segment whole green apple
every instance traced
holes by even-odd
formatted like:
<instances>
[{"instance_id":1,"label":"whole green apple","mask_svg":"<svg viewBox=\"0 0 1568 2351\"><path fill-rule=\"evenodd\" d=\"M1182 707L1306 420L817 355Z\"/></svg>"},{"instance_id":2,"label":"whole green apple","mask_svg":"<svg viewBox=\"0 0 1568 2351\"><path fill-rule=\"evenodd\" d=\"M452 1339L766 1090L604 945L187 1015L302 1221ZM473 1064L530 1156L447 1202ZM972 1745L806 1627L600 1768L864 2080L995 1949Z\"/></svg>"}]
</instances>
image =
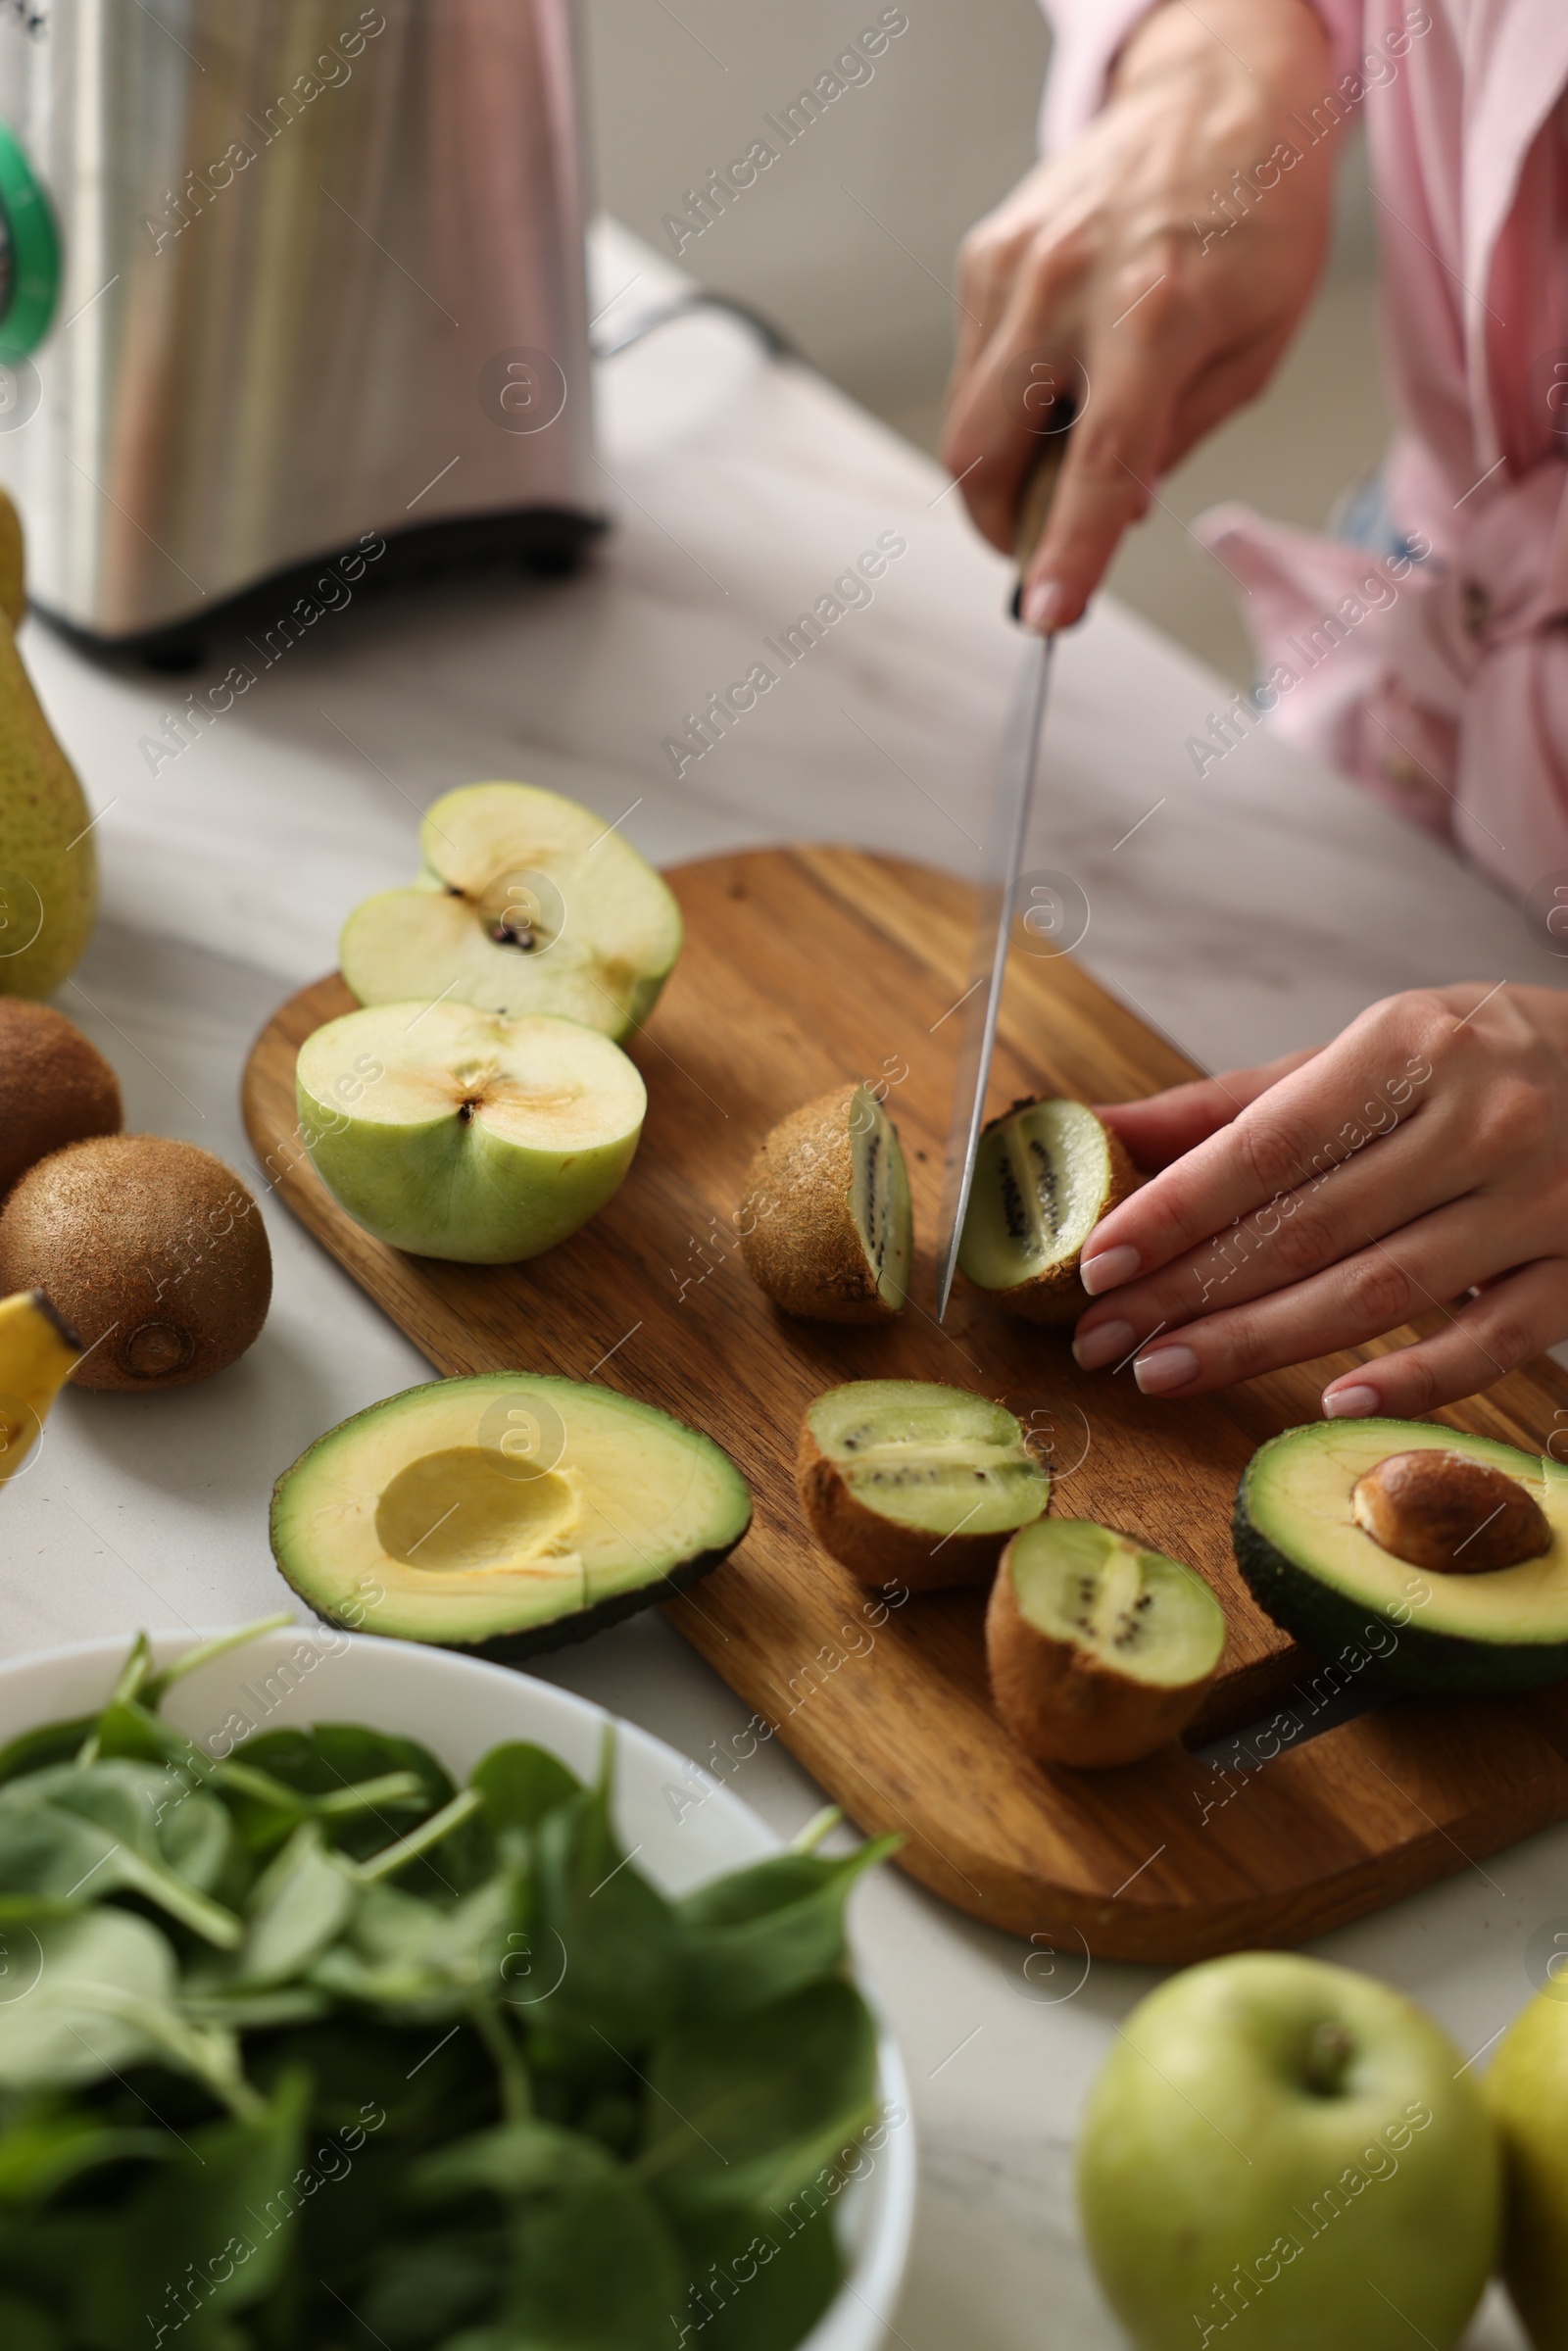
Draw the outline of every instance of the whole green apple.
<instances>
[{"instance_id":1,"label":"whole green apple","mask_svg":"<svg viewBox=\"0 0 1568 2351\"><path fill-rule=\"evenodd\" d=\"M1259 1952L1206 1962L1170 1980L1136 2008L1093 2088L1080 2147L1077 2189L1089 2248L1103 2290L1141 2351L1405 2351L1414 2342L1448 2351L1460 2335L1493 2267L1499 2226L1499 2162L1484 2100L1446 2034L1407 1998L1367 1977L1299 1956Z\"/></svg>"},{"instance_id":2,"label":"whole green apple","mask_svg":"<svg viewBox=\"0 0 1568 2351\"><path fill-rule=\"evenodd\" d=\"M1537 2351L1564 2351L1568 2344L1568 1984L1553 1977L1508 2030L1484 2084L1485 2094L1501 2139L1505 2181L1505 2227L1502 2271L1512 2300Z\"/></svg>"},{"instance_id":3,"label":"whole green apple","mask_svg":"<svg viewBox=\"0 0 1568 2351\"><path fill-rule=\"evenodd\" d=\"M426 1001L367 1008L326 1023L304 1042L296 1068L300 1131L318 1175L343 1207L378 1240L415 1254L495 1265L534 1256L566 1238L607 1202L620 1184L636 1151L646 1108L646 1092L637 1068L607 1036L561 1017L539 1014L511 1019L459 1004Z\"/></svg>"}]
</instances>

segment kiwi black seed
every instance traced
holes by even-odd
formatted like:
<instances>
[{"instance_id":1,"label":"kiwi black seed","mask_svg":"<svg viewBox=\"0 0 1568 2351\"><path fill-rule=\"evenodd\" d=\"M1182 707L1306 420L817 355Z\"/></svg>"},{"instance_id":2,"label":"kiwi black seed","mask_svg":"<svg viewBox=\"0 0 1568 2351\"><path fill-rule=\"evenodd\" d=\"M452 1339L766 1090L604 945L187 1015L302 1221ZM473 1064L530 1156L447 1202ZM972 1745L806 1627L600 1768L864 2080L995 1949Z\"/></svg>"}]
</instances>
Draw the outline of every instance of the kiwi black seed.
<instances>
[{"instance_id":1,"label":"kiwi black seed","mask_svg":"<svg viewBox=\"0 0 1568 2351\"><path fill-rule=\"evenodd\" d=\"M248 1348L263 1328L270 1298L271 1260L263 1221L250 1191L220 1160L192 1144L161 1137L113 1135L71 1145L24 1173L0 1213L0 1293L39 1288L81 1336L86 1353L72 1376L76 1386L129 1392L191 1386L226 1367Z\"/></svg>"},{"instance_id":2,"label":"kiwi black seed","mask_svg":"<svg viewBox=\"0 0 1568 2351\"><path fill-rule=\"evenodd\" d=\"M75 1141L117 1133L122 1121L121 1093L114 1069L76 1026L48 1004L12 997L0 997L0 1197L5 1195L29 1166Z\"/></svg>"}]
</instances>

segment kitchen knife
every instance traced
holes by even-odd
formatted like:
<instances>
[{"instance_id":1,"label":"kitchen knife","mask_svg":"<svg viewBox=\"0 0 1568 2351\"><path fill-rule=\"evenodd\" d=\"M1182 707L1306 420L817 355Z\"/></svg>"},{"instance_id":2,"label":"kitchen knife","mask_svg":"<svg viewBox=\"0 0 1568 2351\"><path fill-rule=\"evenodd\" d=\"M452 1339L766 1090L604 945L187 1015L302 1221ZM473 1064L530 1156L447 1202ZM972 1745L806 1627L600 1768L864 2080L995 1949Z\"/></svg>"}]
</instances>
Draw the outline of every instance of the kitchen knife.
<instances>
[{"instance_id":1,"label":"kitchen knife","mask_svg":"<svg viewBox=\"0 0 1568 2351\"><path fill-rule=\"evenodd\" d=\"M1023 689L1003 757L980 877L971 984L954 1010L963 1010L964 1024L959 1051L945 1178L938 1268L937 1321L945 1320L974 1173L1023 856L1031 815L1055 633L1041 638L1029 658ZM1044 530L1066 449L1068 433L1064 426L1048 440L1028 479L1020 505L1016 548L1020 580L1011 605L1015 619L1020 613L1023 577Z\"/></svg>"}]
</instances>

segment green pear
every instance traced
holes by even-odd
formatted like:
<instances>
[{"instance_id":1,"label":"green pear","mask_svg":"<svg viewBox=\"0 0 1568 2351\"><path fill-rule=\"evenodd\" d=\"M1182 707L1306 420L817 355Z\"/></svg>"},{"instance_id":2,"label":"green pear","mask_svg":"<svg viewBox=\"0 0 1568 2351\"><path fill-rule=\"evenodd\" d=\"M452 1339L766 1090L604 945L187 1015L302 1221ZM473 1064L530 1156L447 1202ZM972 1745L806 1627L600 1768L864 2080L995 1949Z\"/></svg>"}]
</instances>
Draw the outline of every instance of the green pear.
<instances>
[{"instance_id":1,"label":"green pear","mask_svg":"<svg viewBox=\"0 0 1568 2351\"><path fill-rule=\"evenodd\" d=\"M1528 2005L1508 2030L1483 2086L1498 2131L1504 2158L1505 2220L1502 2273L1515 2307L1537 2351L1568 2351L1568 1984L1554 1981Z\"/></svg>"},{"instance_id":2,"label":"green pear","mask_svg":"<svg viewBox=\"0 0 1568 2351\"><path fill-rule=\"evenodd\" d=\"M0 993L37 999L50 996L79 961L91 932L97 906L97 872L90 814L79 782L51 729L21 660L14 633L24 610L22 529L11 500L0 490Z\"/></svg>"}]
</instances>

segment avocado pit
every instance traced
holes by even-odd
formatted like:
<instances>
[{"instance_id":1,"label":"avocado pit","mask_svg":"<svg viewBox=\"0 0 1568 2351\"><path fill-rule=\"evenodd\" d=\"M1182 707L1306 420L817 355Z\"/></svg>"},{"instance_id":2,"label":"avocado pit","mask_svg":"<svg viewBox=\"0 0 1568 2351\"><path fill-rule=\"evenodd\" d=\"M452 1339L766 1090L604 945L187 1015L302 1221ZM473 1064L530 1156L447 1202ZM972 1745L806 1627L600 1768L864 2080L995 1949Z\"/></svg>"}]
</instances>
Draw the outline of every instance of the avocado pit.
<instances>
[{"instance_id":1,"label":"avocado pit","mask_svg":"<svg viewBox=\"0 0 1568 2351\"><path fill-rule=\"evenodd\" d=\"M1350 1498L1355 1523L1382 1548L1412 1565L1432 1572L1466 1575L1495 1572L1543 1555L1551 1547L1552 1531L1538 1502L1522 1484L1498 1469L1446 1449L1422 1449L1391 1454L1357 1479Z\"/></svg>"}]
</instances>

